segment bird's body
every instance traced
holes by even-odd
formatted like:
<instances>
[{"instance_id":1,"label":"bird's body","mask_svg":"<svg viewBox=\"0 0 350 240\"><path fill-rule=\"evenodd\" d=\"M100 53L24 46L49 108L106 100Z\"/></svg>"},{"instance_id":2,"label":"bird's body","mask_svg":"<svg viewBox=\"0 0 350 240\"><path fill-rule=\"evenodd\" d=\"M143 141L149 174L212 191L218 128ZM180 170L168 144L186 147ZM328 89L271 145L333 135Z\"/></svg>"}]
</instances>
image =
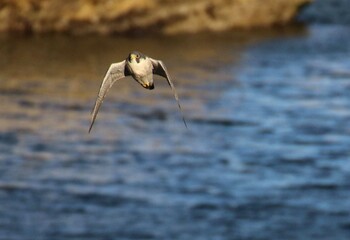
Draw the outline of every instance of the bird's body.
<instances>
[{"instance_id":1,"label":"bird's body","mask_svg":"<svg viewBox=\"0 0 350 240\"><path fill-rule=\"evenodd\" d=\"M145 88L150 90L154 89L153 73L159 75L165 78L172 89L180 110L181 112L181 107L179 101L175 88L165 67L162 61L153 59L146 56L139 52L133 51L124 61L117 63L113 63L109 68L104 78L100 88L96 102L93 109L92 114L91 124L89 129L89 133L90 132L95 121L100 107L108 91L112 86L114 82L127 76L132 76L139 84ZM183 116L183 121L186 127L187 127L186 121Z\"/></svg>"},{"instance_id":2,"label":"bird's body","mask_svg":"<svg viewBox=\"0 0 350 240\"><path fill-rule=\"evenodd\" d=\"M154 84L153 83L153 66L151 60L146 56L136 52L133 53L137 56L140 56L139 59L130 56L135 56L130 54L129 61L126 61L126 64L130 72L132 77L144 87L149 89L153 89Z\"/></svg>"}]
</instances>

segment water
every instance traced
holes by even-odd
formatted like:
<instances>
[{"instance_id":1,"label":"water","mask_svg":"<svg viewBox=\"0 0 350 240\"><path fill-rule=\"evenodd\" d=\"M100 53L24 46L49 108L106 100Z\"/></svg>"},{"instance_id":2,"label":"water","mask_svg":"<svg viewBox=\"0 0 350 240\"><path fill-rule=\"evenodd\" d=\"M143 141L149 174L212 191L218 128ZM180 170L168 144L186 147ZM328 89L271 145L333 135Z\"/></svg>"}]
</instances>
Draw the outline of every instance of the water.
<instances>
[{"instance_id":1,"label":"water","mask_svg":"<svg viewBox=\"0 0 350 240\"><path fill-rule=\"evenodd\" d=\"M36 239L267 239L350 239L350 124L350 28L345 26L319 25L308 28L290 28L248 33L168 37L76 37L62 36L0 37L0 151L0 239L13 240ZM136 49L165 61L177 87L189 128L184 127L171 91L164 80L157 78L154 92L145 90L130 78L118 82L108 94L91 134L87 133L89 125L90 112L104 73L110 63L124 59L130 51Z\"/></svg>"},{"instance_id":2,"label":"water","mask_svg":"<svg viewBox=\"0 0 350 240\"><path fill-rule=\"evenodd\" d=\"M313 3L304 8L301 12L298 17L300 20L305 21L310 24L310 23L314 24L318 23L327 24L340 24L349 26L350 22L350 16L349 12L350 2L347 0L326 0L328 1L320 0L314 0Z\"/></svg>"}]
</instances>

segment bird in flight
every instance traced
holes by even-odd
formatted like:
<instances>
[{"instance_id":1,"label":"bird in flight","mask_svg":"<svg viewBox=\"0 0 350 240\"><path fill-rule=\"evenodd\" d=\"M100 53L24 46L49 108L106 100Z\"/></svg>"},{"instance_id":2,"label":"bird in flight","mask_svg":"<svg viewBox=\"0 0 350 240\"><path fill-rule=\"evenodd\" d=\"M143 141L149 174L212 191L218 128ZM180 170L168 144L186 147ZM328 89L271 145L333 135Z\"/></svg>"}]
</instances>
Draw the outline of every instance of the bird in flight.
<instances>
[{"instance_id":1,"label":"bird in flight","mask_svg":"<svg viewBox=\"0 0 350 240\"><path fill-rule=\"evenodd\" d=\"M91 122L89 130L89 134L95 121L100 107L107 93L112 86L116 81L128 76L131 76L143 87L150 90L154 89L153 74L155 74L164 77L167 81L172 90L182 116L183 121L187 129L187 124L184 117L176 90L172 82L170 77L164 64L161 60L156 60L149 57L137 51L132 51L126 59L118 63L112 63L109 68L102 82L92 113Z\"/></svg>"}]
</instances>

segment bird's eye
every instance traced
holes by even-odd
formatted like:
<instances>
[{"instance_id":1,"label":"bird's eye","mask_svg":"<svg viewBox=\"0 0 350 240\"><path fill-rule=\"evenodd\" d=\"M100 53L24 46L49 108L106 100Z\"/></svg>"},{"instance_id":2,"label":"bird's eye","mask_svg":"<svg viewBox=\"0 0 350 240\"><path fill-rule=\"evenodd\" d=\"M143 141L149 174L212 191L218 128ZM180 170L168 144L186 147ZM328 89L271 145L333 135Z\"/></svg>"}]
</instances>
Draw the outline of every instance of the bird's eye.
<instances>
[{"instance_id":1,"label":"bird's eye","mask_svg":"<svg viewBox=\"0 0 350 240\"><path fill-rule=\"evenodd\" d=\"M139 58L140 58L140 55L138 53L136 57Z\"/></svg>"}]
</instances>

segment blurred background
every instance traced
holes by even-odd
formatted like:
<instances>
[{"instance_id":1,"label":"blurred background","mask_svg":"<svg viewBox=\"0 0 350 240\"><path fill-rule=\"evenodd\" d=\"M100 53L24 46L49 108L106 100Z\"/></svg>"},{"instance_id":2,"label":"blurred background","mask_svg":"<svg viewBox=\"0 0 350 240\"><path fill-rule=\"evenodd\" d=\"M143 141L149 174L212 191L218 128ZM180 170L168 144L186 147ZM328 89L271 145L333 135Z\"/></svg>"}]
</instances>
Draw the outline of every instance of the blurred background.
<instances>
[{"instance_id":1,"label":"blurred background","mask_svg":"<svg viewBox=\"0 0 350 240\"><path fill-rule=\"evenodd\" d=\"M265 0L262 6L261 0L210 0L194 1L138 0L104 1L82 0L67 1L49 0L1 0L0 7L0 240L113 239L224 239L350 239L350 19L350 2L346 0ZM87 134L90 121L90 113L105 72L111 63L123 60L133 49L165 62L177 88L189 129L184 127L170 88L164 79L155 76L155 91L145 90L129 77L115 84L105 100L91 134Z\"/></svg>"}]
</instances>

